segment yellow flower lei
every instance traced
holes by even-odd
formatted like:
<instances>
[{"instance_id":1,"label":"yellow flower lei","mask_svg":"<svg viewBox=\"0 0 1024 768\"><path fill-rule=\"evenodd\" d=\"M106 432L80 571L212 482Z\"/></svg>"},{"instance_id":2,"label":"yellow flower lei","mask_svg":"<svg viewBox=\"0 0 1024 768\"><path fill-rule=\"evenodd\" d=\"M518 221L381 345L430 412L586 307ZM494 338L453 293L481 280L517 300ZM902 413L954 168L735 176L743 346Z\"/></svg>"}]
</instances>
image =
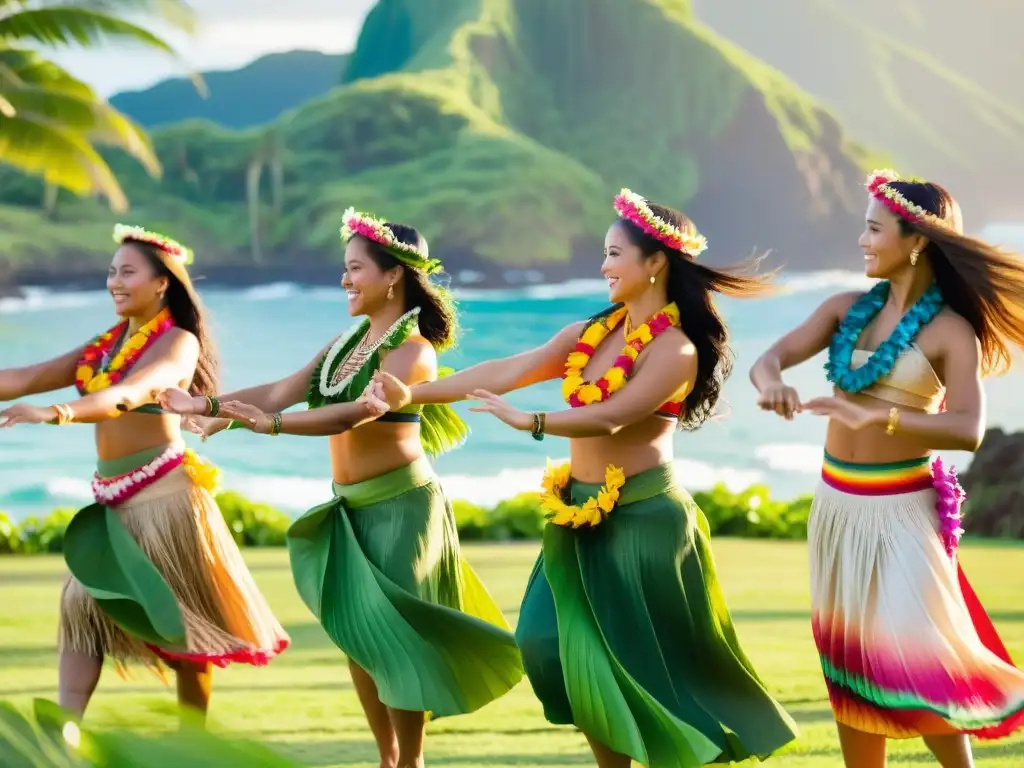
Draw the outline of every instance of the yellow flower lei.
<instances>
[{"instance_id":1,"label":"yellow flower lei","mask_svg":"<svg viewBox=\"0 0 1024 768\"><path fill-rule=\"evenodd\" d=\"M114 344L122 329L128 325L126 321L100 337L86 349L83 359L79 361L75 375L76 385L82 394L96 393L118 383L155 338L173 327L173 319L169 309L165 307L150 321L144 325L125 342L104 371L99 370L102 362L96 358Z\"/></svg>"},{"instance_id":2,"label":"yellow flower lei","mask_svg":"<svg viewBox=\"0 0 1024 768\"><path fill-rule=\"evenodd\" d=\"M211 494L216 493L219 487L220 471L217 466L190 450L185 450L182 464L186 473L197 487L207 490Z\"/></svg>"},{"instance_id":3,"label":"yellow flower lei","mask_svg":"<svg viewBox=\"0 0 1024 768\"><path fill-rule=\"evenodd\" d=\"M571 477L571 467L569 463L555 466L549 460L542 484L540 504L550 523L560 526L578 528L585 526L593 527L601 523L613 509L619 500L620 490L625 483L625 475L621 468L609 464L605 471L605 484L600 489L596 497L590 498L580 506L569 505L563 501L563 495Z\"/></svg>"}]
</instances>

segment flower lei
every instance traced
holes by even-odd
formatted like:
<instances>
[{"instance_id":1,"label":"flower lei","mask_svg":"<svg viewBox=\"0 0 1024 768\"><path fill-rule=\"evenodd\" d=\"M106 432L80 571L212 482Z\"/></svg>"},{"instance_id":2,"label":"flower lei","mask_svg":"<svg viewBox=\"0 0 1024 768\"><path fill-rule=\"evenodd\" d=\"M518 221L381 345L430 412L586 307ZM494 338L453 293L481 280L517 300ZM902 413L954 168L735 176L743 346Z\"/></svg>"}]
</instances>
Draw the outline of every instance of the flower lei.
<instances>
[{"instance_id":1,"label":"flower lei","mask_svg":"<svg viewBox=\"0 0 1024 768\"><path fill-rule=\"evenodd\" d=\"M549 460L543 480L540 504L549 521L553 524L565 527L579 528L584 526L593 527L603 522L619 500L620 490L625 483L625 476L622 469L611 465L607 466L605 472L605 483L600 489L596 497L592 497L579 506L569 505L563 499L572 474L569 462L555 467Z\"/></svg>"},{"instance_id":2,"label":"flower lei","mask_svg":"<svg viewBox=\"0 0 1024 768\"><path fill-rule=\"evenodd\" d=\"M165 307L151 320L125 341L118 352L107 364L105 360L120 337L127 331L128 321L124 321L91 341L86 347L76 367L75 384L81 394L95 393L119 383L140 358L162 335L175 326L170 310Z\"/></svg>"},{"instance_id":3,"label":"flower lei","mask_svg":"<svg viewBox=\"0 0 1024 768\"><path fill-rule=\"evenodd\" d=\"M897 360L911 344L924 326L931 322L943 306L943 297L937 285L933 284L900 320L893 332L870 356L867 362L859 368L851 370L851 362L857 341L865 328L879 313L887 300L890 287L888 282L884 281L879 283L855 302L832 337L825 369L828 381L843 391L850 393L859 392L871 386L891 372Z\"/></svg>"},{"instance_id":4,"label":"flower lei","mask_svg":"<svg viewBox=\"0 0 1024 768\"><path fill-rule=\"evenodd\" d=\"M614 208L621 218L628 220L650 236L672 249L680 251L695 259L707 248L707 239L694 229L692 233L686 232L656 215L650 207L646 199L624 187L613 201Z\"/></svg>"},{"instance_id":5,"label":"flower lei","mask_svg":"<svg viewBox=\"0 0 1024 768\"><path fill-rule=\"evenodd\" d=\"M337 338L324 357L318 381L320 394L327 399L335 397L345 390L351 380L360 369L356 368L332 384L332 371L338 370L334 365L337 358L355 334L361 332L365 334L368 330L368 323L364 321ZM370 348L362 351L368 357L378 348L387 343L391 336L409 320L421 313L418 306L402 315ZM353 354L357 351L357 347L352 350Z\"/></svg>"},{"instance_id":6,"label":"flower lei","mask_svg":"<svg viewBox=\"0 0 1024 768\"><path fill-rule=\"evenodd\" d=\"M622 388L633 372L636 360L647 344L669 328L679 324L679 310L675 303L671 303L645 323L625 335L625 347L607 372L593 383L583 378L583 372L596 350L611 331L627 318L626 307L621 307L605 317L597 320L583 331L574 349L567 358L563 375L562 394L568 404L575 408L603 401Z\"/></svg>"},{"instance_id":7,"label":"flower lei","mask_svg":"<svg viewBox=\"0 0 1024 768\"><path fill-rule=\"evenodd\" d=\"M377 218L368 213L361 213L350 207L343 212L341 234L342 241L346 243L354 236L359 235L386 248L398 259L408 266L430 275L442 270L442 262L437 259L430 259L426 242L421 249L410 244L399 241L385 221Z\"/></svg>"},{"instance_id":8,"label":"flower lei","mask_svg":"<svg viewBox=\"0 0 1024 768\"><path fill-rule=\"evenodd\" d=\"M193 252L181 244L161 234L149 231L141 227L116 224L113 231L113 240L120 245L127 241L132 241L145 243L155 246L183 266L187 266L193 262Z\"/></svg>"}]
</instances>

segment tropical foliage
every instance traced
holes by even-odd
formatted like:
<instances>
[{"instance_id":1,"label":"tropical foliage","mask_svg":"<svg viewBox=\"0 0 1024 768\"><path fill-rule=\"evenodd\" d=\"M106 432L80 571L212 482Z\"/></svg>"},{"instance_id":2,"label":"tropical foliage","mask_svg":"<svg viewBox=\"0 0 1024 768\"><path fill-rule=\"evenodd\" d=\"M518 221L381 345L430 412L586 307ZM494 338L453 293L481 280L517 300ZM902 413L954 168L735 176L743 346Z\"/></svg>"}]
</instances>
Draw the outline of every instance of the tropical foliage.
<instances>
[{"instance_id":1,"label":"tropical foliage","mask_svg":"<svg viewBox=\"0 0 1024 768\"><path fill-rule=\"evenodd\" d=\"M97 147L111 145L124 151L152 176L160 176L161 164L143 129L111 106L90 87L37 50L96 45L111 40L127 41L172 54L171 46L155 34L123 17L140 11L186 30L192 28L191 10L182 0L0 0L0 162L43 180L45 185L42 199L47 213L51 213L56 201L55 189L64 188L79 195L102 196L114 211L125 211L129 203L120 183Z\"/></svg>"}]
</instances>

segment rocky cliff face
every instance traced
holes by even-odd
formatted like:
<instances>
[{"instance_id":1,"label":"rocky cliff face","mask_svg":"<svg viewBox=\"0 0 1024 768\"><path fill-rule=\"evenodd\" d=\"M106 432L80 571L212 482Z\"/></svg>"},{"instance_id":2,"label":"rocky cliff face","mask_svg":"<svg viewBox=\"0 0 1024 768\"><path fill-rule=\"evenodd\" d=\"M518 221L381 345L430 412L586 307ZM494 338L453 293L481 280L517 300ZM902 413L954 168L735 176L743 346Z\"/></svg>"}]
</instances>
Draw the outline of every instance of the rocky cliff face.
<instances>
[{"instance_id":1,"label":"rocky cliff face","mask_svg":"<svg viewBox=\"0 0 1024 768\"><path fill-rule=\"evenodd\" d=\"M969 468L960 478L967 495L964 511L964 529L971 534L1008 538L1024 539L1024 433L1008 433L998 428L988 429L982 447L974 456Z\"/></svg>"}]
</instances>

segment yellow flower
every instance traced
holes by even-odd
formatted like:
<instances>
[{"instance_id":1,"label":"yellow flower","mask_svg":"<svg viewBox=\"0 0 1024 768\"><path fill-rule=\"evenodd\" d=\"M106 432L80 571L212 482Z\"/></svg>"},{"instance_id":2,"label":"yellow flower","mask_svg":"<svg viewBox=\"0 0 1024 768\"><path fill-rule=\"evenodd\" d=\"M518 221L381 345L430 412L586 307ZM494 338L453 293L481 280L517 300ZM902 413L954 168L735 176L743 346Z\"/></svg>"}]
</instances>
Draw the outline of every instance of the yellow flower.
<instances>
[{"instance_id":1,"label":"yellow flower","mask_svg":"<svg viewBox=\"0 0 1024 768\"><path fill-rule=\"evenodd\" d=\"M580 401L585 405L587 405L599 402L603 399L603 393L600 388L593 384L588 383L579 388L577 395Z\"/></svg>"},{"instance_id":2,"label":"yellow flower","mask_svg":"<svg viewBox=\"0 0 1024 768\"><path fill-rule=\"evenodd\" d=\"M625 483L626 478L623 469L609 464L606 468L605 474L606 478L606 487L610 490L619 490Z\"/></svg>"},{"instance_id":3,"label":"yellow flower","mask_svg":"<svg viewBox=\"0 0 1024 768\"><path fill-rule=\"evenodd\" d=\"M640 353L638 350L631 346L626 346L623 350L622 354L626 356L635 361Z\"/></svg>"},{"instance_id":4,"label":"yellow flower","mask_svg":"<svg viewBox=\"0 0 1024 768\"><path fill-rule=\"evenodd\" d=\"M574 351L568 355L566 362L566 367L575 369L581 372L585 367L591 358L588 355L582 352Z\"/></svg>"},{"instance_id":5,"label":"yellow flower","mask_svg":"<svg viewBox=\"0 0 1024 768\"><path fill-rule=\"evenodd\" d=\"M575 528L574 521L576 509L565 504L561 504L559 509L549 518L553 524L565 527L571 525Z\"/></svg>"},{"instance_id":6,"label":"yellow flower","mask_svg":"<svg viewBox=\"0 0 1024 768\"><path fill-rule=\"evenodd\" d=\"M597 506L606 513L611 512L618 500L619 494L617 490L614 491L603 488L599 492L597 498Z\"/></svg>"},{"instance_id":7,"label":"yellow flower","mask_svg":"<svg viewBox=\"0 0 1024 768\"><path fill-rule=\"evenodd\" d=\"M594 324L585 330L580 339L580 342L596 349L596 348L606 336L608 331L602 324Z\"/></svg>"},{"instance_id":8,"label":"yellow flower","mask_svg":"<svg viewBox=\"0 0 1024 768\"><path fill-rule=\"evenodd\" d=\"M581 514L577 516L576 528L583 525L596 526L603 520L603 515L596 499L590 498L582 505Z\"/></svg>"},{"instance_id":9,"label":"yellow flower","mask_svg":"<svg viewBox=\"0 0 1024 768\"><path fill-rule=\"evenodd\" d=\"M186 450L184 455L183 464L186 473L191 479L195 485L212 493L216 491L218 484L220 472L216 466L200 457L190 450Z\"/></svg>"},{"instance_id":10,"label":"yellow flower","mask_svg":"<svg viewBox=\"0 0 1024 768\"><path fill-rule=\"evenodd\" d=\"M608 388L610 392L618 391L624 384L626 379L624 371L617 366L614 366L606 372L604 376L608 383Z\"/></svg>"},{"instance_id":11,"label":"yellow flower","mask_svg":"<svg viewBox=\"0 0 1024 768\"><path fill-rule=\"evenodd\" d=\"M680 313L677 305L673 302L666 307L664 311L669 318L673 325L678 325L680 318Z\"/></svg>"},{"instance_id":12,"label":"yellow flower","mask_svg":"<svg viewBox=\"0 0 1024 768\"><path fill-rule=\"evenodd\" d=\"M645 322L625 338L627 342L635 340L639 340L643 344L648 344L653 340L653 336L648 325Z\"/></svg>"},{"instance_id":13,"label":"yellow flower","mask_svg":"<svg viewBox=\"0 0 1024 768\"><path fill-rule=\"evenodd\" d=\"M80 366L76 369L75 376L76 380L87 382L93 377L93 369L89 366Z\"/></svg>"},{"instance_id":14,"label":"yellow flower","mask_svg":"<svg viewBox=\"0 0 1024 768\"><path fill-rule=\"evenodd\" d=\"M570 375L563 380L562 389L563 399L568 400L575 391L585 383L582 377L574 375Z\"/></svg>"}]
</instances>

